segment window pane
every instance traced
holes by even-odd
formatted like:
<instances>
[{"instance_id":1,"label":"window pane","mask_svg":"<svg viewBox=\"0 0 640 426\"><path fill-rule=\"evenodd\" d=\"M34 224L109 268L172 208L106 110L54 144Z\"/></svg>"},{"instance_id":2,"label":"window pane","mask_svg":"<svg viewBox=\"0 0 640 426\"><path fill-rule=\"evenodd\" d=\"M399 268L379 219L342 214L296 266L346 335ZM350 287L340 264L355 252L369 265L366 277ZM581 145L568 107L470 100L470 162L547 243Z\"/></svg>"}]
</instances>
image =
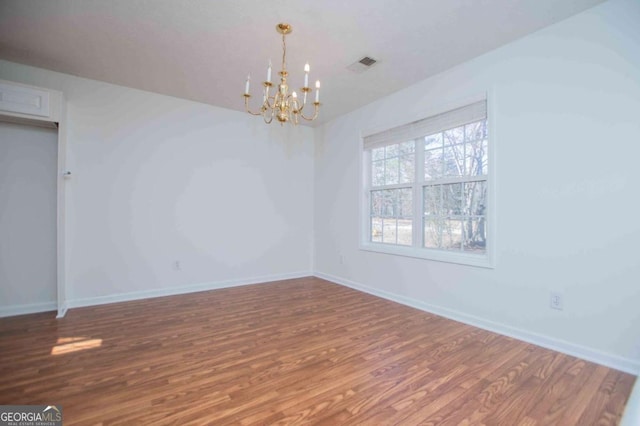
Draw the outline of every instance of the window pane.
<instances>
[{"instance_id":1,"label":"window pane","mask_svg":"<svg viewBox=\"0 0 640 426\"><path fill-rule=\"evenodd\" d=\"M465 141L470 142L480 140L486 137L486 120L481 121L465 125Z\"/></svg>"},{"instance_id":2,"label":"window pane","mask_svg":"<svg viewBox=\"0 0 640 426\"><path fill-rule=\"evenodd\" d=\"M412 245L413 203L413 192L412 188L399 188L394 189L371 191L371 206L370 237L372 242L381 242L392 244Z\"/></svg>"},{"instance_id":3,"label":"window pane","mask_svg":"<svg viewBox=\"0 0 640 426\"><path fill-rule=\"evenodd\" d=\"M486 222L485 217L475 217L473 218L467 218L464 222L464 231L465 235L464 246L464 251L482 254L486 252Z\"/></svg>"},{"instance_id":4,"label":"window pane","mask_svg":"<svg viewBox=\"0 0 640 426\"><path fill-rule=\"evenodd\" d=\"M433 216L441 215L442 210L441 203L441 190L442 188L439 184L434 186L428 186L424 187L423 191L424 205L424 215Z\"/></svg>"},{"instance_id":5,"label":"window pane","mask_svg":"<svg viewBox=\"0 0 640 426\"><path fill-rule=\"evenodd\" d=\"M372 186L379 186L384 185L384 160L380 161L374 161L372 164L371 175L372 173Z\"/></svg>"},{"instance_id":6,"label":"window pane","mask_svg":"<svg viewBox=\"0 0 640 426\"><path fill-rule=\"evenodd\" d=\"M488 173L488 140L486 139L482 141L482 153L483 175L487 175Z\"/></svg>"},{"instance_id":7,"label":"window pane","mask_svg":"<svg viewBox=\"0 0 640 426\"><path fill-rule=\"evenodd\" d=\"M396 217L397 194L397 190L383 190L383 199L382 216L387 217Z\"/></svg>"},{"instance_id":8,"label":"window pane","mask_svg":"<svg viewBox=\"0 0 640 426\"><path fill-rule=\"evenodd\" d=\"M464 175L465 169L465 163L464 144L460 144L462 145L445 146L444 151L444 175L449 176L460 176Z\"/></svg>"},{"instance_id":9,"label":"window pane","mask_svg":"<svg viewBox=\"0 0 640 426\"><path fill-rule=\"evenodd\" d=\"M399 145L399 155L413 154L415 151L415 142L413 141L409 141L403 143Z\"/></svg>"},{"instance_id":10,"label":"window pane","mask_svg":"<svg viewBox=\"0 0 640 426\"><path fill-rule=\"evenodd\" d=\"M397 223L398 223L398 239L397 243L401 245L412 245L412 220L408 219L399 219Z\"/></svg>"},{"instance_id":11,"label":"window pane","mask_svg":"<svg viewBox=\"0 0 640 426\"><path fill-rule=\"evenodd\" d=\"M442 219L435 217L424 217L424 248L439 248L441 243Z\"/></svg>"},{"instance_id":12,"label":"window pane","mask_svg":"<svg viewBox=\"0 0 640 426\"><path fill-rule=\"evenodd\" d=\"M454 219L446 219L441 223L443 223L442 234L442 248L448 250L461 250L462 246L462 221Z\"/></svg>"},{"instance_id":13,"label":"window pane","mask_svg":"<svg viewBox=\"0 0 640 426\"><path fill-rule=\"evenodd\" d=\"M459 183L451 184L442 185L442 210L441 215L446 216L461 215L463 207L463 184Z\"/></svg>"},{"instance_id":14,"label":"window pane","mask_svg":"<svg viewBox=\"0 0 640 426\"><path fill-rule=\"evenodd\" d=\"M394 157L398 155L399 144L395 144L393 145L389 145L385 147L385 154L386 158L389 158Z\"/></svg>"},{"instance_id":15,"label":"window pane","mask_svg":"<svg viewBox=\"0 0 640 426\"><path fill-rule=\"evenodd\" d=\"M443 137L444 137L443 141L445 146L459 144L464 143L464 125L456 128L443 132Z\"/></svg>"},{"instance_id":16,"label":"window pane","mask_svg":"<svg viewBox=\"0 0 640 426\"><path fill-rule=\"evenodd\" d=\"M468 182L464 184L465 191L464 202L464 210L463 214L467 216L480 216L485 215L487 190L487 181L478 181L476 182Z\"/></svg>"},{"instance_id":17,"label":"window pane","mask_svg":"<svg viewBox=\"0 0 640 426\"><path fill-rule=\"evenodd\" d=\"M425 137L425 149L430 149L442 147L443 141L442 137L442 133L436 133L438 134L430 135Z\"/></svg>"},{"instance_id":18,"label":"window pane","mask_svg":"<svg viewBox=\"0 0 640 426\"><path fill-rule=\"evenodd\" d=\"M399 162L400 160L400 166L399 183L411 183L414 181L415 171L415 165L414 154L411 154L400 157Z\"/></svg>"},{"instance_id":19,"label":"window pane","mask_svg":"<svg viewBox=\"0 0 640 426\"><path fill-rule=\"evenodd\" d=\"M379 217L372 217L371 220L371 241L376 242L382 242L382 221L383 219Z\"/></svg>"},{"instance_id":20,"label":"window pane","mask_svg":"<svg viewBox=\"0 0 640 426\"><path fill-rule=\"evenodd\" d=\"M371 191L371 209L370 216L381 216L383 209L383 191Z\"/></svg>"},{"instance_id":21,"label":"window pane","mask_svg":"<svg viewBox=\"0 0 640 426\"><path fill-rule=\"evenodd\" d=\"M466 145L466 168L467 166L466 174L471 176L486 175L488 171L487 168L487 141L479 140L481 141L472 142Z\"/></svg>"},{"instance_id":22,"label":"window pane","mask_svg":"<svg viewBox=\"0 0 640 426\"><path fill-rule=\"evenodd\" d=\"M383 242L388 243L395 244L397 241L396 234L397 236L397 220L395 219L385 218L383 221Z\"/></svg>"},{"instance_id":23,"label":"window pane","mask_svg":"<svg viewBox=\"0 0 640 426\"><path fill-rule=\"evenodd\" d=\"M399 170L399 158L395 157L385 160L385 185L391 185L398 183L399 174L398 176Z\"/></svg>"},{"instance_id":24,"label":"window pane","mask_svg":"<svg viewBox=\"0 0 640 426\"><path fill-rule=\"evenodd\" d=\"M380 147L382 148L378 148L372 149L372 155L371 153L372 159L373 161L380 160L384 159L384 154L385 150L384 147Z\"/></svg>"},{"instance_id":25,"label":"window pane","mask_svg":"<svg viewBox=\"0 0 640 426\"><path fill-rule=\"evenodd\" d=\"M425 180L431 180L436 179L442 176L443 170L443 151L440 147L440 149L428 150L425 151L424 159L425 163Z\"/></svg>"},{"instance_id":26,"label":"window pane","mask_svg":"<svg viewBox=\"0 0 640 426\"><path fill-rule=\"evenodd\" d=\"M413 215L413 192L411 188L399 188L401 189L375 190L370 192L371 204L370 216L395 217L404 217L411 218Z\"/></svg>"},{"instance_id":27,"label":"window pane","mask_svg":"<svg viewBox=\"0 0 640 426\"><path fill-rule=\"evenodd\" d=\"M399 195L399 200L398 207L399 205L398 217L410 218L413 216L413 212L412 191L409 187L405 189L398 189Z\"/></svg>"}]
</instances>

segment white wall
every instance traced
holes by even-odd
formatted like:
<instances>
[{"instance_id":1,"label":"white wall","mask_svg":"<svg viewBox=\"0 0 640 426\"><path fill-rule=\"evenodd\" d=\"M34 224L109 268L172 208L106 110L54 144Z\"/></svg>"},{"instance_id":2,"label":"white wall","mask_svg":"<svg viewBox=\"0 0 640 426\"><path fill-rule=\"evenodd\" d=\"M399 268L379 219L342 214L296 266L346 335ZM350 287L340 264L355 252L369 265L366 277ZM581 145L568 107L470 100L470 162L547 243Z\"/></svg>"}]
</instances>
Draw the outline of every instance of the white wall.
<instances>
[{"instance_id":1,"label":"white wall","mask_svg":"<svg viewBox=\"0 0 640 426\"><path fill-rule=\"evenodd\" d=\"M613 0L339 118L315 130L263 125L259 120L242 113L1 61L0 78L63 91L68 103L68 167L75 175L68 183L67 233L69 298L81 304L117 299L117 295L139 295L186 290L216 284L307 273L312 268L328 277L507 333L553 346L636 372L640 355L640 276L638 197L640 143L640 6L636 0ZM486 269L359 251L358 246L359 132L416 118L430 109L490 90L493 120L492 146L496 151L496 268ZM565 311L554 311L549 308L549 290L564 291ZM173 261L180 260L182 270L173 270ZM316 139L315 162L312 140Z\"/></svg>"},{"instance_id":2,"label":"white wall","mask_svg":"<svg viewBox=\"0 0 640 426\"><path fill-rule=\"evenodd\" d=\"M315 197L316 270L323 276L506 333L632 371L640 368L640 228L639 211L640 153L640 3L635 0L613 0L494 51L339 118L316 130ZM359 132L418 119L425 111L478 94L489 90L494 126L491 141L496 154L496 269L487 269L362 251L358 249L359 207ZM549 290L564 291L564 311L549 309Z\"/></svg>"},{"instance_id":3,"label":"white wall","mask_svg":"<svg viewBox=\"0 0 640 426\"><path fill-rule=\"evenodd\" d=\"M266 280L310 273L312 261L313 187L313 131L304 127L265 126L258 118L243 113L11 63L0 60L0 78L62 91L67 102L67 167L74 174L67 184L67 270L68 296L71 306L213 287L224 284ZM174 261L180 261L180 271L174 268Z\"/></svg>"},{"instance_id":4,"label":"white wall","mask_svg":"<svg viewBox=\"0 0 640 426\"><path fill-rule=\"evenodd\" d=\"M0 311L13 310L19 306L34 310L54 310L56 305L56 235L57 131L53 129L4 122L0 122Z\"/></svg>"}]
</instances>

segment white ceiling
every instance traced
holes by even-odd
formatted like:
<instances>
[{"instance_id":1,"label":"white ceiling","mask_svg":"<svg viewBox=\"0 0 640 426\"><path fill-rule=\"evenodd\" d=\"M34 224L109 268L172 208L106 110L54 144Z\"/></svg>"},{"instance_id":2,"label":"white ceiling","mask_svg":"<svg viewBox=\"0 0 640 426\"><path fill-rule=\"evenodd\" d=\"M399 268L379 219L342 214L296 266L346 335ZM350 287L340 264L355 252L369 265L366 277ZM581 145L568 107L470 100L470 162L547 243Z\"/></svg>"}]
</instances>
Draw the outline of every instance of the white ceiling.
<instances>
[{"instance_id":1,"label":"white ceiling","mask_svg":"<svg viewBox=\"0 0 640 426\"><path fill-rule=\"evenodd\" d=\"M268 60L273 59L275 80L281 57L281 40L274 27L279 22L289 22L294 32L287 37L287 61L291 86L301 87L305 60L311 64L311 81L322 81L320 123L328 120L593 6L604 0L273 0L269 1L249 0L0 0L0 58L83 77L193 100L232 109L244 110L242 94L247 73L252 73L254 101L257 97L258 81L265 79ZM346 68L366 54L381 61L361 75Z\"/></svg>"}]
</instances>

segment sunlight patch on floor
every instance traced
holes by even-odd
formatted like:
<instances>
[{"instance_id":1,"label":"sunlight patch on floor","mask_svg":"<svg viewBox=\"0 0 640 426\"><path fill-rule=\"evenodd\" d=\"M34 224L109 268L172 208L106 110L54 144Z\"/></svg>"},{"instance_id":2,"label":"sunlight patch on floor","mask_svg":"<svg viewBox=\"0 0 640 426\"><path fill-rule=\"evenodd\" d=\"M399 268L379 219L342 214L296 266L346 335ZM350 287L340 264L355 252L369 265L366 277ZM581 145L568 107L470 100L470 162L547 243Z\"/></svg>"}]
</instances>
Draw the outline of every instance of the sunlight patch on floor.
<instances>
[{"instance_id":1,"label":"sunlight patch on floor","mask_svg":"<svg viewBox=\"0 0 640 426\"><path fill-rule=\"evenodd\" d=\"M64 337L57 340L56 346L53 347L51 351L51 355L60 355L83 350L96 348L102 346L102 339L91 339L84 337Z\"/></svg>"}]
</instances>

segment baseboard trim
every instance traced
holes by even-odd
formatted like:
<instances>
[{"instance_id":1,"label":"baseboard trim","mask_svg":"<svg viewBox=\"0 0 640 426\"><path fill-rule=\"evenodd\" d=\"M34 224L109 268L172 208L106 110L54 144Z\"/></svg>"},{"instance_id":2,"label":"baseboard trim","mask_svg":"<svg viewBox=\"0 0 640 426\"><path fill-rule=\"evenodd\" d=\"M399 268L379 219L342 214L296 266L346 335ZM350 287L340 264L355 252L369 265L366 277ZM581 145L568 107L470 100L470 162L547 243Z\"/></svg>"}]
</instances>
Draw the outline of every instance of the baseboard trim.
<instances>
[{"instance_id":1,"label":"baseboard trim","mask_svg":"<svg viewBox=\"0 0 640 426\"><path fill-rule=\"evenodd\" d=\"M457 311L426 303L419 300L380 290L340 277L316 271L313 276L338 284L427 312L513 338L602 365L635 375L640 374L640 361L615 355L579 345L563 340L550 337L495 322Z\"/></svg>"},{"instance_id":2,"label":"baseboard trim","mask_svg":"<svg viewBox=\"0 0 640 426\"><path fill-rule=\"evenodd\" d=\"M266 283L283 280L300 278L313 276L313 273L308 271L297 272L256 277L215 282L207 282L183 286L116 294L112 295L68 300L65 307L70 309L75 308L92 306L138 300L151 298L177 295L240 286Z\"/></svg>"},{"instance_id":3,"label":"baseboard trim","mask_svg":"<svg viewBox=\"0 0 640 426\"><path fill-rule=\"evenodd\" d=\"M12 306L0 307L0 317L6 317L29 314L45 312L53 311L57 311L57 306L56 302L45 302L41 303L29 304Z\"/></svg>"}]
</instances>

